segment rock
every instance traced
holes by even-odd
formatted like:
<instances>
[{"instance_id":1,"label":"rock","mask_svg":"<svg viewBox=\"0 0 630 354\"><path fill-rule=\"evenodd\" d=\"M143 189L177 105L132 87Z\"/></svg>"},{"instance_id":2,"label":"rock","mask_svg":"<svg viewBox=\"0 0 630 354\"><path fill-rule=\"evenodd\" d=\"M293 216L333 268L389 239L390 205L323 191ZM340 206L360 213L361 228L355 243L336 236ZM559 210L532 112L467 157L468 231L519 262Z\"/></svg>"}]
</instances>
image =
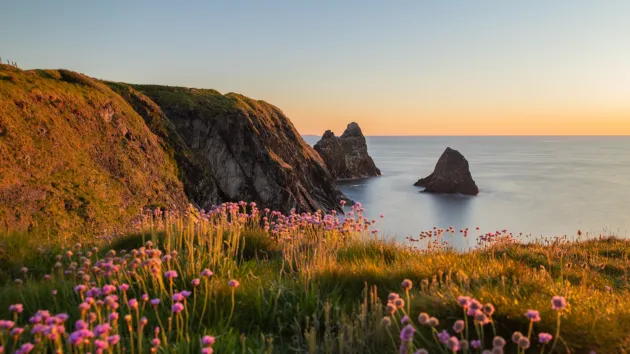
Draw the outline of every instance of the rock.
<instances>
[{"instance_id":1,"label":"rock","mask_svg":"<svg viewBox=\"0 0 630 354\"><path fill-rule=\"evenodd\" d=\"M463 155L456 150L447 147L439 159L432 174L425 178L419 180L413 185L418 186L425 187L424 192L435 193L455 193L467 195L477 195L479 190L471 175L468 162Z\"/></svg>"},{"instance_id":2,"label":"rock","mask_svg":"<svg viewBox=\"0 0 630 354\"><path fill-rule=\"evenodd\" d=\"M170 141L178 141L176 150L182 151L182 145L190 151L190 157L180 156L183 160L194 159L195 163L188 164L192 169L189 177L184 169L184 186L186 191L199 189L205 193L188 193L189 199L204 209L220 201L254 201L259 207L288 212L293 209L299 212L322 210L340 210L339 200L348 200L335 184L323 161L317 152L305 142L289 120L280 109L270 104L233 93L223 95L213 90L147 85L131 85L158 105L164 115L163 119L174 127L168 133ZM201 181L199 172L211 177Z\"/></svg>"},{"instance_id":3,"label":"rock","mask_svg":"<svg viewBox=\"0 0 630 354\"><path fill-rule=\"evenodd\" d=\"M366 140L358 124L352 121L347 127L341 137L336 137L332 131L328 130L324 133L320 141L315 144L314 148L324 160L328 169L334 178L339 179L356 179L374 176L380 176L381 173L368 153Z\"/></svg>"}]
</instances>

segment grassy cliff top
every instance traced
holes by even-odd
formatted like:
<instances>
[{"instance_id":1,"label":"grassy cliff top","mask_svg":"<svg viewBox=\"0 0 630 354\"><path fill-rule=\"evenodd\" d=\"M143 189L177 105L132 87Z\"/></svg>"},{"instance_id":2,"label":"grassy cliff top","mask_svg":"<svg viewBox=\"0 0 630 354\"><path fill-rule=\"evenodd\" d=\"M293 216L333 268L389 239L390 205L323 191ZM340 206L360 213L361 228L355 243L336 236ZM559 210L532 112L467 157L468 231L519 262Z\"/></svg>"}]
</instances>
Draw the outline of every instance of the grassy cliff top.
<instances>
[{"instance_id":1,"label":"grassy cliff top","mask_svg":"<svg viewBox=\"0 0 630 354\"><path fill-rule=\"evenodd\" d=\"M123 99L103 83L80 74L65 70L42 70L24 71L4 65L0 65L0 204L0 229L37 229L45 233L59 233L66 236L115 230L126 227L142 206L183 208L187 202L173 162L160 148L157 137L148 129L143 120Z\"/></svg>"}]
</instances>

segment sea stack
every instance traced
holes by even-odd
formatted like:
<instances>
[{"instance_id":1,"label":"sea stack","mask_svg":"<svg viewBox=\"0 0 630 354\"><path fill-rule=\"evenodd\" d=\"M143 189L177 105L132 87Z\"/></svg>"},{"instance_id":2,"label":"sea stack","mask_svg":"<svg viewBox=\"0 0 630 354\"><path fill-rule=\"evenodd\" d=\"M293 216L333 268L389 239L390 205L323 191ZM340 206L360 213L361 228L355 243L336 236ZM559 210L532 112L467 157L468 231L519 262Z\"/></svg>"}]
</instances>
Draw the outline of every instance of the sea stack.
<instances>
[{"instance_id":1,"label":"sea stack","mask_svg":"<svg viewBox=\"0 0 630 354\"><path fill-rule=\"evenodd\" d=\"M414 185L417 186L425 187L424 192L433 193L442 193L472 195L477 195L479 190L470 172L468 162L463 155L456 150L447 147L439 159L433 172L428 176L417 181Z\"/></svg>"},{"instance_id":2,"label":"sea stack","mask_svg":"<svg viewBox=\"0 0 630 354\"><path fill-rule=\"evenodd\" d=\"M375 176L380 176L381 173L368 153L366 140L358 124L352 121L347 127L342 135L338 138L332 131L327 130L319 141L314 146L315 150L320 154L332 176L337 180L357 179Z\"/></svg>"}]
</instances>

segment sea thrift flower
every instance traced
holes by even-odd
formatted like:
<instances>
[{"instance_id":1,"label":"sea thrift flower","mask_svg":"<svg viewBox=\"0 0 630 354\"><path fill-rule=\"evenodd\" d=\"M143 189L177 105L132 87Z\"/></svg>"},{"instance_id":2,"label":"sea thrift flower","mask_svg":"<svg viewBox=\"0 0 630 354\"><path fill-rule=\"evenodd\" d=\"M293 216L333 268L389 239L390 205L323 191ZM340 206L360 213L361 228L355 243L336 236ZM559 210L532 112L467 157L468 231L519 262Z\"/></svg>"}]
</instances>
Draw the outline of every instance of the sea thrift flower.
<instances>
[{"instance_id":1,"label":"sea thrift flower","mask_svg":"<svg viewBox=\"0 0 630 354\"><path fill-rule=\"evenodd\" d=\"M119 314L117 312L114 312L110 313L108 317L110 321L117 321L119 318Z\"/></svg>"},{"instance_id":2,"label":"sea thrift flower","mask_svg":"<svg viewBox=\"0 0 630 354\"><path fill-rule=\"evenodd\" d=\"M397 309L396 306L391 303L388 303L386 307L385 311L390 314L394 314L395 313Z\"/></svg>"},{"instance_id":3,"label":"sea thrift flower","mask_svg":"<svg viewBox=\"0 0 630 354\"><path fill-rule=\"evenodd\" d=\"M196 287L200 285L200 279L196 278L195 280L194 278L191 282L194 287Z\"/></svg>"},{"instance_id":4,"label":"sea thrift flower","mask_svg":"<svg viewBox=\"0 0 630 354\"><path fill-rule=\"evenodd\" d=\"M453 331L454 329L455 333L461 333L465 328L465 324L463 320L458 320L454 323L453 327Z\"/></svg>"},{"instance_id":5,"label":"sea thrift flower","mask_svg":"<svg viewBox=\"0 0 630 354\"><path fill-rule=\"evenodd\" d=\"M441 331L443 332L438 333L438 335L437 335L439 340L442 344L446 344L450 337L451 337L449 333L445 330Z\"/></svg>"},{"instance_id":6,"label":"sea thrift flower","mask_svg":"<svg viewBox=\"0 0 630 354\"><path fill-rule=\"evenodd\" d=\"M531 310L530 308L525 314L525 316L529 318L531 322L539 322L541 319L539 312L535 310Z\"/></svg>"},{"instance_id":7,"label":"sea thrift flower","mask_svg":"<svg viewBox=\"0 0 630 354\"><path fill-rule=\"evenodd\" d=\"M402 298L398 298L393 302L395 306L399 308L403 308L405 304L405 302Z\"/></svg>"},{"instance_id":8,"label":"sea thrift flower","mask_svg":"<svg viewBox=\"0 0 630 354\"><path fill-rule=\"evenodd\" d=\"M482 325L488 324L490 321L486 315L486 314L481 311L482 310L477 310L475 314L474 319L475 321Z\"/></svg>"},{"instance_id":9,"label":"sea thrift flower","mask_svg":"<svg viewBox=\"0 0 630 354\"><path fill-rule=\"evenodd\" d=\"M99 340L98 339L94 341L95 346L97 349L98 352L100 350L101 352L106 349L107 349L108 345L107 341Z\"/></svg>"},{"instance_id":10,"label":"sea thrift flower","mask_svg":"<svg viewBox=\"0 0 630 354\"><path fill-rule=\"evenodd\" d=\"M239 287L240 283L237 280L233 279L229 281L228 284L229 287L235 288Z\"/></svg>"},{"instance_id":11,"label":"sea thrift flower","mask_svg":"<svg viewBox=\"0 0 630 354\"><path fill-rule=\"evenodd\" d=\"M461 307L466 308L469 306L470 298L471 297L465 296L459 296L458 299L458 303Z\"/></svg>"},{"instance_id":12,"label":"sea thrift flower","mask_svg":"<svg viewBox=\"0 0 630 354\"><path fill-rule=\"evenodd\" d=\"M159 347L161 343L161 341L157 338L153 338L151 342L153 347Z\"/></svg>"},{"instance_id":13,"label":"sea thrift flower","mask_svg":"<svg viewBox=\"0 0 630 354\"><path fill-rule=\"evenodd\" d=\"M78 285L74 287L74 292L78 294L82 293L87 289L86 285Z\"/></svg>"},{"instance_id":14,"label":"sea thrift flower","mask_svg":"<svg viewBox=\"0 0 630 354\"><path fill-rule=\"evenodd\" d=\"M129 285L127 284L121 284L118 288L121 292L125 292L129 289Z\"/></svg>"},{"instance_id":15,"label":"sea thrift flower","mask_svg":"<svg viewBox=\"0 0 630 354\"><path fill-rule=\"evenodd\" d=\"M149 301L149 298L148 293L147 295L146 293L142 295L141 298L143 302L145 302Z\"/></svg>"},{"instance_id":16,"label":"sea thrift flower","mask_svg":"<svg viewBox=\"0 0 630 354\"><path fill-rule=\"evenodd\" d=\"M18 336L22 334L24 330L23 328L17 327L15 328L13 328L10 333L12 337L13 336Z\"/></svg>"},{"instance_id":17,"label":"sea thrift flower","mask_svg":"<svg viewBox=\"0 0 630 354\"><path fill-rule=\"evenodd\" d=\"M138 309L138 301L135 299L130 299L128 302L129 307L133 309Z\"/></svg>"},{"instance_id":18,"label":"sea thrift flower","mask_svg":"<svg viewBox=\"0 0 630 354\"><path fill-rule=\"evenodd\" d=\"M14 304L9 306L9 311L16 313L20 313L23 312L23 305L18 303L19 304Z\"/></svg>"},{"instance_id":19,"label":"sea thrift flower","mask_svg":"<svg viewBox=\"0 0 630 354\"><path fill-rule=\"evenodd\" d=\"M176 302L180 302L183 301L185 299L184 295L181 293L175 293L172 298L174 299L172 300Z\"/></svg>"},{"instance_id":20,"label":"sea thrift flower","mask_svg":"<svg viewBox=\"0 0 630 354\"><path fill-rule=\"evenodd\" d=\"M120 336L118 335L112 335L107 338L108 343L112 346L114 346L120 342Z\"/></svg>"},{"instance_id":21,"label":"sea thrift flower","mask_svg":"<svg viewBox=\"0 0 630 354\"><path fill-rule=\"evenodd\" d=\"M16 352L16 354L25 354L29 353L33 350L34 346L33 344L29 343L24 343Z\"/></svg>"},{"instance_id":22,"label":"sea thrift flower","mask_svg":"<svg viewBox=\"0 0 630 354\"><path fill-rule=\"evenodd\" d=\"M178 302L172 305L171 310L172 312L177 314L184 310L184 305Z\"/></svg>"},{"instance_id":23,"label":"sea thrift flower","mask_svg":"<svg viewBox=\"0 0 630 354\"><path fill-rule=\"evenodd\" d=\"M513 333L511 338L514 343L518 343L519 341L523 336L521 332L516 331L516 332Z\"/></svg>"},{"instance_id":24,"label":"sea thrift flower","mask_svg":"<svg viewBox=\"0 0 630 354\"><path fill-rule=\"evenodd\" d=\"M187 298L191 296L192 294L192 292L186 290L182 290L184 291L181 291L182 296L185 298Z\"/></svg>"},{"instance_id":25,"label":"sea thrift flower","mask_svg":"<svg viewBox=\"0 0 630 354\"><path fill-rule=\"evenodd\" d=\"M207 335L202 338L202 342L203 346L207 347L213 345L215 341L215 338L212 336Z\"/></svg>"},{"instance_id":26,"label":"sea thrift flower","mask_svg":"<svg viewBox=\"0 0 630 354\"><path fill-rule=\"evenodd\" d=\"M452 336L446 341L446 345L448 349L454 352L456 352L460 350L460 343L457 337L453 336Z\"/></svg>"},{"instance_id":27,"label":"sea thrift flower","mask_svg":"<svg viewBox=\"0 0 630 354\"><path fill-rule=\"evenodd\" d=\"M407 279L405 279L401 284L401 285L404 290L410 290L412 288L413 284L411 280Z\"/></svg>"},{"instance_id":28,"label":"sea thrift flower","mask_svg":"<svg viewBox=\"0 0 630 354\"><path fill-rule=\"evenodd\" d=\"M418 321L421 325L425 325L429 323L430 316L426 313L420 313L418 317Z\"/></svg>"},{"instance_id":29,"label":"sea thrift flower","mask_svg":"<svg viewBox=\"0 0 630 354\"><path fill-rule=\"evenodd\" d=\"M155 306L159 305L160 301L160 299L159 298L155 298L150 300L151 305Z\"/></svg>"},{"instance_id":30,"label":"sea thrift flower","mask_svg":"<svg viewBox=\"0 0 630 354\"><path fill-rule=\"evenodd\" d=\"M560 296L554 296L552 299L552 309L557 311L561 311L565 309L566 305L566 300L564 297Z\"/></svg>"},{"instance_id":31,"label":"sea thrift flower","mask_svg":"<svg viewBox=\"0 0 630 354\"><path fill-rule=\"evenodd\" d=\"M545 344L549 343L553 338L553 336L552 335L548 333L543 332L538 334L538 338L540 343Z\"/></svg>"},{"instance_id":32,"label":"sea thrift flower","mask_svg":"<svg viewBox=\"0 0 630 354\"><path fill-rule=\"evenodd\" d=\"M408 324L410 321L409 317L406 315L404 315L401 320L401 324Z\"/></svg>"},{"instance_id":33,"label":"sea thrift flower","mask_svg":"<svg viewBox=\"0 0 630 354\"><path fill-rule=\"evenodd\" d=\"M210 347L205 347L201 349L201 354L213 354L213 349Z\"/></svg>"},{"instance_id":34,"label":"sea thrift flower","mask_svg":"<svg viewBox=\"0 0 630 354\"><path fill-rule=\"evenodd\" d=\"M401 341L406 342L406 343L411 342L416 331L414 327L410 325L406 325L401 331L400 336Z\"/></svg>"},{"instance_id":35,"label":"sea thrift flower","mask_svg":"<svg viewBox=\"0 0 630 354\"><path fill-rule=\"evenodd\" d=\"M437 327L439 325L439 321L438 319L434 317L430 317L428 323L429 326L433 327Z\"/></svg>"},{"instance_id":36,"label":"sea thrift flower","mask_svg":"<svg viewBox=\"0 0 630 354\"><path fill-rule=\"evenodd\" d=\"M399 295L396 293L390 293L388 296L388 302L392 302L399 298Z\"/></svg>"},{"instance_id":37,"label":"sea thrift flower","mask_svg":"<svg viewBox=\"0 0 630 354\"><path fill-rule=\"evenodd\" d=\"M213 274L213 272L212 271L208 269L204 269L201 273L201 277L202 276L207 278L212 276Z\"/></svg>"},{"instance_id":38,"label":"sea thrift flower","mask_svg":"<svg viewBox=\"0 0 630 354\"><path fill-rule=\"evenodd\" d=\"M112 328L108 323L104 323L104 324L97 325L94 330L94 332L95 336L99 337L103 337L107 336L110 332Z\"/></svg>"},{"instance_id":39,"label":"sea thrift flower","mask_svg":"<svg viewBox=\"0 0 630 354\"><path fill-rule=\"evenodd\" d=\"M392 322L390 317L386 316L384 316L381 321L381 326L387 327L391 326Z\"/></svg>"},{"instance_id":40,"label":"sea thrift flower","mask_svg":"<svg viewBox=\"0 0 630 354\"><path fill-rule=\"evenodd\" d=\"M148 319L146 317L142 317L140 320L141 327L142 326L146 326L147 322L148 324Z\"/></svg>"},{"instance_id":41,"label":"sea thrift flower","mask_svg":"<svg viewBox=\"0 0 630 354\"><path fill-rule=\"evenodd\" d=\"M479 349L481 346L481 341L479 340L473 340L470 342L470 346L475 349Z\"/></svg>"},{"instance_id":42,"label":"sea thrift flower","mask_svg":"<svg viewBox=\"0 0 630 354\"><path fill-rule=\"evenodd\" d=\"M171 279L177 278L178 276L177 272L175 270L171 270L166 272L165 271L164 275L166 278Z\"/></svg>"},{"instance_id":43,"label":"sea thrift flower","mask_svg":"<svg viewBox=\"0 0 630 354\"><path fill-rule=\"evenodd\" d=\"M505 346L506 342L503 338L499 336L495 336L493 340L493 346L495 347L502 348Z\"/></svg>"},{"instance_id":44,"label":"sea thrift flower","mask_svg":"<svg viewBox=\"0 0 630 354\"><path fill-rule=\"evenodd\" d=\"M528 338L523 336L519 339L518 344L521 348L526 349L528 349L530 346L530 342Z\"/></svg>"}]
</instances>

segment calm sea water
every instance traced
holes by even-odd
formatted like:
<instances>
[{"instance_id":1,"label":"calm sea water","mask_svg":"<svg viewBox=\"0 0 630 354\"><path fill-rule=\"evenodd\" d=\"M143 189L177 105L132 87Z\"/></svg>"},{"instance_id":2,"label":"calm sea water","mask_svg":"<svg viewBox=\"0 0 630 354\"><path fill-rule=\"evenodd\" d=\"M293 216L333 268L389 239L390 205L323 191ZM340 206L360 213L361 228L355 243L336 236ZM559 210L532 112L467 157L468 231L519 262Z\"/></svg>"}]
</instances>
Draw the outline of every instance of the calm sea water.
<instances>
[{"instance_id":1,"label":"calm sea water","mask_svg":"<svg viewBox=\"0 0 630 354\"><path fill-rule=\"evenodd\" d=\"M482 233L505 229L515 233L531 234L533 238L566 235L573 238L578 229L593 234L605 233L626 236L630 235L630 137L367 137L369 152L382 172L381 177L339 183L340 188L350 198L363 204L368 217L378 219L378 229L402 241L407 236L416 236L423 230L453 226L457 229L481 227ZM472 175L480 189L480 194L474 197L420 193L422 188L412 186L416 180L431 173L439 157L447 146L459 150L469 162ZM463 249L471 242L455 234L453 243ZM306 136L305 140L311 145L318 141L318 137ZM382 220L377 217L381 214L386 215Z\"/></svg>"}]
</instances>

